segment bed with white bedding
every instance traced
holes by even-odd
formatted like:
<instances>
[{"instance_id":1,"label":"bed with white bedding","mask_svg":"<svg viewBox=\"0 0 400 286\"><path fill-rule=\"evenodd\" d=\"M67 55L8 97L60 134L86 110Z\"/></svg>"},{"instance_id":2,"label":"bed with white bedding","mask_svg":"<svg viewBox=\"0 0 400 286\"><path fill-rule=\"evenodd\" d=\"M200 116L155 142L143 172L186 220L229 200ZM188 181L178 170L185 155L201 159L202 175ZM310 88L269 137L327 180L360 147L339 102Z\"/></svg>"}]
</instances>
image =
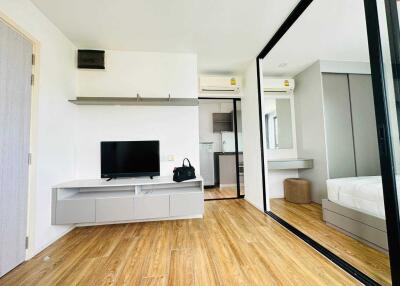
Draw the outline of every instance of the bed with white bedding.
<instances>
[{"instance_id":1,"label":"bed with white bedding","mask_svg":"<svg viewBox=\"0 0 400 286\"><path fill-rule=\"evenodd\" d=\"M369 176L367 177L355 177L331 179L327 179L327 187L328 199L322 200L323 210L323 218L325 222L354 237L380 249L387 250L387 241L383 194L382 182L380 176Z\"/></svg>"},{"instance_id":2,"label":"bed with white bedding","mask_svg":"<svg viewBox=\"0 0 400 286\"><path fill-rule=\"evenodd\" d=\"M336 203L342 206L362 212L385 220L384 204L383 197L382 181L380 176L368 176L366 177L355 177L332 179L327 180L327 185L328 199L332 202Z\"/></svg>"}]
</instances>

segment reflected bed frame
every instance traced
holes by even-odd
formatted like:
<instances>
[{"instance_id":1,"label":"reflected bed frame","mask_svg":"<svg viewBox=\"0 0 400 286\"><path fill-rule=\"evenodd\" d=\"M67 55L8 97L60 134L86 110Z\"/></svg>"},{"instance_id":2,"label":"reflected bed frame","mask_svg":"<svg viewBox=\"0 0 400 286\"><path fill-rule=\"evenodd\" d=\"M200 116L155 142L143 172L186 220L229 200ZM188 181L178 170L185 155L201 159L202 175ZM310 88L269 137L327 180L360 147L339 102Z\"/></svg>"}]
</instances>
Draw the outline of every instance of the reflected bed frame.
<instances>
[{"instance_id":1,"label":"reflected bed frame","mask_svg":"<svg viewBox=\"0 0 400 286\"><path fill-rule=\"evenodd\" d=\"M326 224L356 239L365 243L374 248L387 253L388 251L388 246L386 226L386 220L352 209L342 206L327 199L322 200L323 219Z\"/></svg>"}]
</instances>

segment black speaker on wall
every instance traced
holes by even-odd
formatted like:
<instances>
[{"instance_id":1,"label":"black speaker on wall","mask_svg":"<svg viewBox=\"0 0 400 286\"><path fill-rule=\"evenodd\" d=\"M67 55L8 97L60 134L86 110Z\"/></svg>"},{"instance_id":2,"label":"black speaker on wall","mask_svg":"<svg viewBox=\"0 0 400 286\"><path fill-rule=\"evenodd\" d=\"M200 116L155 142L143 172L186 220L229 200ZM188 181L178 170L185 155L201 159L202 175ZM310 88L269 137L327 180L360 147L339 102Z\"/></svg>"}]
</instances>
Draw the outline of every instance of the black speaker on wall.
<instances>
[{"instance_id":1,"label":"black speaker on wall","mask_svg":"<svg viewBox=\"0 0 400 286\"><path fill-rule=\"evenodd\" d=\"M105 69L105 60L104 62L105 55L105 51L99 50L78 50L78 68L91 69Z\"/></svg>"}]
</instances>

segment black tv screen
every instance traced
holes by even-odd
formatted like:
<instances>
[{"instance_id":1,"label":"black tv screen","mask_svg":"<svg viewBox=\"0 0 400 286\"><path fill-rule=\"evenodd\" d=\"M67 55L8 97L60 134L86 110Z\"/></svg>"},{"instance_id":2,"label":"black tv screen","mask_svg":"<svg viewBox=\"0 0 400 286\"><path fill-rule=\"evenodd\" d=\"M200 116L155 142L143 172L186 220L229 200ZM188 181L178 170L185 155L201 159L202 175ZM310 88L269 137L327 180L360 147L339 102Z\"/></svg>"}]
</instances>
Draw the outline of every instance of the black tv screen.
<instances>
[{"instance_id":1,"label":"black tv screen","mask_svg":"<svg viewBox=\"0 0 400 286\"><path fill-rule=\"evenodd\" d=\"M159 141L116 141L114 142L101 142L101 177L104 178L130 177L145 176L160 176L160 170Z\"/></svg>"}]
</instances>

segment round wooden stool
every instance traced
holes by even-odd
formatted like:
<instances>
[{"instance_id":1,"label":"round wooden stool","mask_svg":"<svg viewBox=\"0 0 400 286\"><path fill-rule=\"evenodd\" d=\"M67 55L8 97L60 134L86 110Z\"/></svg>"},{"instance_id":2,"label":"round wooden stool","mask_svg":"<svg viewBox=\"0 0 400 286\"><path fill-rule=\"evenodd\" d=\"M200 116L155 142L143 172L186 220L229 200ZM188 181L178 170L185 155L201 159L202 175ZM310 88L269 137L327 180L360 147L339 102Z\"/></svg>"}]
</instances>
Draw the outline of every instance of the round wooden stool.
<instances>
[{"instance_id":1,"label":"round wooden stool","mask_svg":"<svg viewBox=\"0 0 400 286\"><path fill-rule=\"evenodd\" d=\"M297 178L289 178L284 180L284 196L286 200L293 203L302 204L306 204L311 202L310 183L308 180Z\"/></svg>"}]
</instances>

